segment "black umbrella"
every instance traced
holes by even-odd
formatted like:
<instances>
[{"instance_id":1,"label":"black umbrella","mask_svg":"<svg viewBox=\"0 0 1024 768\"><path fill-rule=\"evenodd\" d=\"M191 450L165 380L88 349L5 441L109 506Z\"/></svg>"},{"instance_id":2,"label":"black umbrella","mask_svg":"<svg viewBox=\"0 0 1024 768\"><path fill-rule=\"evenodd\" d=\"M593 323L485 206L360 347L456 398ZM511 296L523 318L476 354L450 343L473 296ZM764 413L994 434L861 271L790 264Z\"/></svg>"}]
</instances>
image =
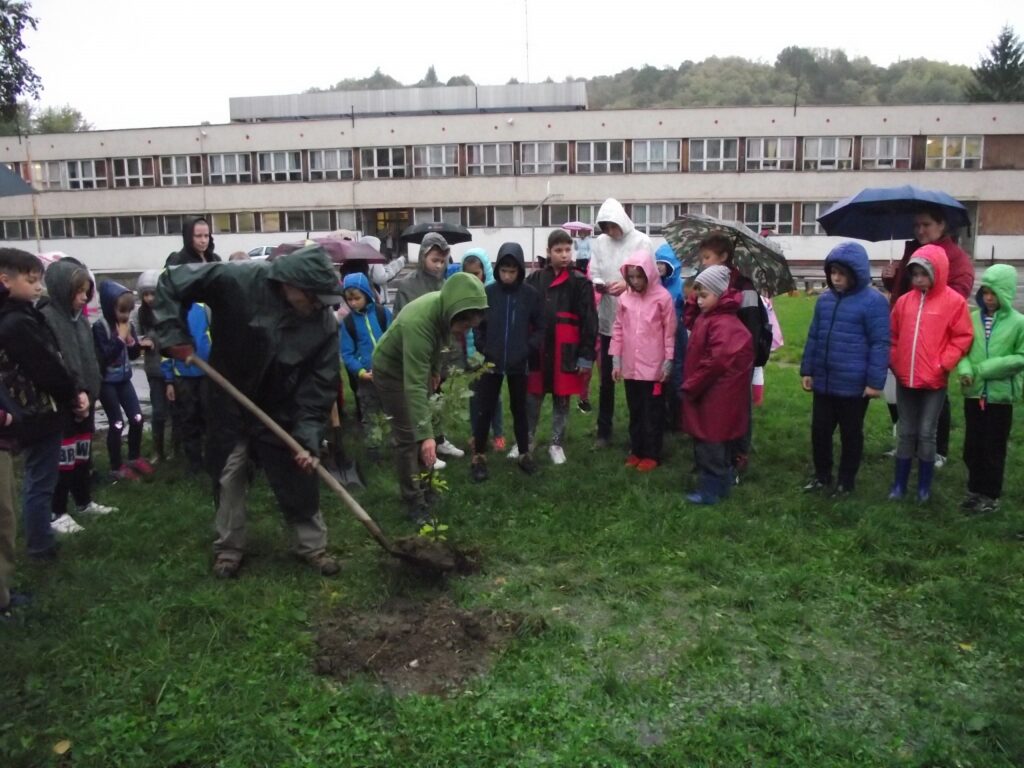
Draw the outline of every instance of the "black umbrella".
<instances>
[{"instance_id":1,"label":"black umbrella","mask_svg":"<svg viewBox=\"0 0 1024 768\"><path fill-rule=\"evenodd\" d=\"M460 225L441 222L426 222L412 225L403 231L400 238L403 242L419 244L428 233L439 233L449 245L468 242L472 240L472 234L467 228Z\"/></svg>"},{"instance_id":2,"label":"black umbrella","mask_svg":"<svg viewBox=\"0 0 1024 768\"><path fill-rule=\"evenodd\" d=\"M944 192L905 185L891 188L866 188L854 195L836 203L817 220L828 235L850 237L876 242L893 239L914 239L914 216L929 207L937 207L943 209L949 229L957 229L970 224L968 213L964 205Z\"/></svg>"},{"instance_id":3,"label":"black umbrella","mask_svg":"<svg viewBox=\"0 0 1024 768\"><path fill-rule=\"evenodd\" d=\"M31 194L33 190L30 184L22 179L19 175L11 171L5 165L0 165L0 197L17 196Z\"/></svg>"}]
</instances>

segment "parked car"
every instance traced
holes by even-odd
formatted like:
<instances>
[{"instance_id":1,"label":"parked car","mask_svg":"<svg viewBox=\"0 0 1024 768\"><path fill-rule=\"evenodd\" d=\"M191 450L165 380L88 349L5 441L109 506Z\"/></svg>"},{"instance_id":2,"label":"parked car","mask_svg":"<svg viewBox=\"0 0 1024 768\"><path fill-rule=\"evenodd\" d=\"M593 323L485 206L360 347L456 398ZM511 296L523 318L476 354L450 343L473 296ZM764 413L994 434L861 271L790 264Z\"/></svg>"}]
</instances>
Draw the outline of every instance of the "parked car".
<instances>
[{"instance_id":1,"label":"parked car","mask_svg":"<svg viewBox=\"0 0 1024 768\"><path fill-rule=\"evenodd\" d=\"M254 260L264 260L269 256L270 256L276 247L271 245L264 245L252 249L248 251L249 257Z\"/></svg>"}]
</instances>

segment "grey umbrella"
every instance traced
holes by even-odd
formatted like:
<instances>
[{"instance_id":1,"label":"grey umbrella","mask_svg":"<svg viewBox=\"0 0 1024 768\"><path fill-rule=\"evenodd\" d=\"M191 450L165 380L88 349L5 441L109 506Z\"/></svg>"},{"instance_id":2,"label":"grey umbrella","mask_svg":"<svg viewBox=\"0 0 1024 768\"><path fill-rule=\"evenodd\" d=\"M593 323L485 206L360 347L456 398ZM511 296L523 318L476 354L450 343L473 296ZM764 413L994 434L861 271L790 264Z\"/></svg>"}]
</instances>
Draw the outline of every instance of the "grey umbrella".
<instances>
[{"instance_id":1,"label":"grey umbrella","mask_svg":"<svg viewBox=\"0 0 1024 768\"><path fill-rule=\"evenodd\" d=\"M30 184L26 182L18 175L10 170L5 165L0 165L0 197L5 197L31 194L33 190Z\"/></svg>"}]
</instances>

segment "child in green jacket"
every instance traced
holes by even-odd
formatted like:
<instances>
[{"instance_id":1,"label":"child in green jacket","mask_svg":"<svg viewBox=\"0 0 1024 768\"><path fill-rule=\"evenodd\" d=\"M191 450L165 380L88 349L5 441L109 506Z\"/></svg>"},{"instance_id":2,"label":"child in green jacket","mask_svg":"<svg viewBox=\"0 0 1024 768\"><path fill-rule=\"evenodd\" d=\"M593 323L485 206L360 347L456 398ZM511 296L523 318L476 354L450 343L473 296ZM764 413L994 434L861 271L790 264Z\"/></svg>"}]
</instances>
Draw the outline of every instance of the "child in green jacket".
<instances>
[{"instance_id":1,"label":"child in green jacket","mask_svg":"<svg viewBox=\"0 0 1024 768\"><path fill-rule=\"evenodd\" d=\"M966 430L963 456L968 470L968 493L960 507L968 513L978 514L996 511L1002 489L1008 440L1012 422L1012 403L1021 399L1024 382L1024 315L1013 309L1012 303L1016 293L1016 269L1010 265L998 264L985 270L976 299L979 308L972 311L974 340L968 354L958 363L957 372L965 394L964 406Z\"/></svg>"}]
</instances>

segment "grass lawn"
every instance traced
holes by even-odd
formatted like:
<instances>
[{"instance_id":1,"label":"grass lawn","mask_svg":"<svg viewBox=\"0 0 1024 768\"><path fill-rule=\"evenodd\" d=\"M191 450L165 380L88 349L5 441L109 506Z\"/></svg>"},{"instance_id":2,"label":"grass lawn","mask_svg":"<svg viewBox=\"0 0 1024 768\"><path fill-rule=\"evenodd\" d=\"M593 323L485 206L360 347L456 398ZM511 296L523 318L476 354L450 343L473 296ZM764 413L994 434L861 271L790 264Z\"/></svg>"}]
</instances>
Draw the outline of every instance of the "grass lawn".
<instances>
[{"instance_id":1,"label":"grass lawn","mask_svg":"<svg viewBox=\"0 0 1024 768\"><path fill-rule=\"evenodd\" d=\"M467 459L450 462L443 516L453 538L482 550L483 572L431 586L399 573L334 497L323 496L333 547L346 561L342 576L324 580L292 561L274 507L262 481L252 500L251 555L238 581L220 583L209 575L212 511L209 496L165 467L153 483L107 488L98 498L122 509L65 542L58 565L19 563L21 584L37 595L34 607L0 629L0 766L153 766L783 766L1024 766L1024 449L1024 408L1017 409L1003 509L987 519L966 519L957 508L965 487L961 402L954 386L953 461L939 472L930 504L888 503L890 423L882 402L869 408L865 460L856 494L841 503L799 492L809 470L809 396L799 390L797 362L814 301L799 296L775 302L788 341L767 371L766 405L757 411L751 472L727 502L711 509L688 506L681 499L690 468L689 442L672 435L667 465L645 477L622 468L620 451L590 452L594 417L573 413L565 467L552 467L541 450L542 473L529 480L509 462L492 457L490 482L470 485ZM396 598L431 601L443 594L461 608L506 611L528 617L528 627L500 650L488 672L445 696L398 695L369 677L342 684L314 673L315 626L338 611L373 611ZM375 472L361 502L392 535L409 534L389 465ZM625 437L625 405L619 397L617 439ZM70 753L59 759L52 748L70 740Z\"/></svg>"}]
</instances>

